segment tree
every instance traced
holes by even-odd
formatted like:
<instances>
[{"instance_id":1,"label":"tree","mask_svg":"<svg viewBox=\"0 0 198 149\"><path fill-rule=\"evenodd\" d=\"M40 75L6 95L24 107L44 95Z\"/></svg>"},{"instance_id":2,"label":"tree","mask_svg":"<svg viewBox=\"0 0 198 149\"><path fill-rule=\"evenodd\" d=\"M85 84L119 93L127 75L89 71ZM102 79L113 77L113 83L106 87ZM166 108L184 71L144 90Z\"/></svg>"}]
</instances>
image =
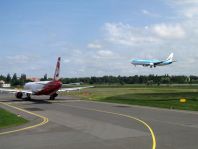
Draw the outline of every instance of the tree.
<instances>
[{"instance_id":1,"label":"tree","mask_svg":"<svg viewBox=\"0 0 198 149\"><path fill-rule=\"evenodd\" d=\"M153 85L153 80L148 80L146 84L146 85L150 86L148 85Z\"/></svg>"},{"instance_id":2,"label":"tree","mask_svg":"<svg viewBox=\"0 0 198 149\"><path fill-rule=\"evenodd\" d=\"M6 81L6 77L2 75L0 75L0 80Z\"/></svg>"},{"instance_id":3,"label":"tree","mask_svg":"<svg viewBox=\"0 0 198 149\"><path fill-rule=\"evenodd\" d=\"M13 86L20 85L20 81L17 79L17 74L15 72L11 80L11 85Z\"/></svg>"},{"instance_id":4,"label":"tree","mask_svg":"<svg viewBox=\"0 0 198 149\"><path fill-rule=\"evenodd\" d=\"M46 82L47 78L47 74L44 75L44 79Z\"/></svg>"},{"instance_id":5,"label":"tree","mask_svg":"<svg viewBox=\"0 0 198 149\"><path fill-rule=\"evenodd\" d=\"M24 85L26 82L27 81L26 74L21 74L20 81L20 85Z\"/></svg>"},{"instance_id":6,"label":"tree","mask_svg":"<svg viewBox=\"0 0 198 149\"><path fill-rule=\"evenodd\" d=\"M10 74L7 74L6 81L6 83L11 83L11 78Z\"/></svg>"},{"instance_id":7,"label":"tree","mask_svg":"<svg viewBox=\"0 0 198 149\"><path fill-rule=\"evenodd\" d=\"M170 82L170 77L166 76L165 76L161 78L161 83L166 84L170 84L171 80Z\"/></svg>"},{"instance_id":8,"label":"tree","mask_svg":"<svg viewBox=\"0 0 198 149\"><path fill-rule=\"evenodd\" d=\"M48 79L47 78L47 74L45 74L43 78L39 79L42 81L47 81Z\"/></svg>"}]
</instances>

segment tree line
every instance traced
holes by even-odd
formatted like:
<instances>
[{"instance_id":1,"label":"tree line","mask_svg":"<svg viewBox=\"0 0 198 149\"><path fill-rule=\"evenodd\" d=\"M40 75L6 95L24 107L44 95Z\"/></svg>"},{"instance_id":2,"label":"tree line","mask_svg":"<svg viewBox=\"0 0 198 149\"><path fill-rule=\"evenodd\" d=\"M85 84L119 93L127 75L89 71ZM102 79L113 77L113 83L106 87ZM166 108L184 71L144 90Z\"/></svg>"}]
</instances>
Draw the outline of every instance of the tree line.
<instances>
[{"instance_id":1,"label":"tree line","mask_svg":"<svg viewBox=\"0 0 198 149\"><path fill-rule=\"evenodd\" d=\"M132 76L110 76L96 77L92 77L74 78L62 78L61 81L65 84L69 83L80 82L88 84L127 84L144 84L148 85L155 84L159 85L162 84L198 84L198 76L188 76L180 75L182 76L178 76L160 75L162 76L154 75L136 75Z\"/></svg>"},{"instance_id":2,"label":"tree line","mask_svg":"<svg viewBox=\"0 0 198 149\"><path fill-rule=\"evenodd\" d=\"M7 74L7 76L1 75L0 76L0 80L5 81L3 82L8 83L12 85L12 86L23 85L27 82L28 82L32 81L26 78L26 74L21 74L20 78L19 76L18 78L16 73L14 73L12 77L10 74Z\"/></svg>"},{"instance_id":3,"label":"tree line","mask_svg":"<svg viewBox=\"0 0 198 149\"><path fill-rule=\"evenodd\" d=\"M79 82L86 84L122 84L120 85L129 84L144 84L148 85L157 84L157 85L164 84L198 84L198 76L192 76L194 75L189 76L179 75L181 76L160 75L162 76L154 75L136 75L132 76L112 76L94 77L90 77L70 78L61 78L62 83L65 84ZM0 76L0 80L2 80L6 82L6 83L10 83L12 86L23 85L27 82L31 82L31 80L29 79L27 79L26 74L22 74L18 77L16 73L14 73L14 75L7 74L7 76L1 75ZM41 81L52 80L52 78L48 78L46 73L44 76L45 77L40 78Z\"/></svg>"}]
</instances>

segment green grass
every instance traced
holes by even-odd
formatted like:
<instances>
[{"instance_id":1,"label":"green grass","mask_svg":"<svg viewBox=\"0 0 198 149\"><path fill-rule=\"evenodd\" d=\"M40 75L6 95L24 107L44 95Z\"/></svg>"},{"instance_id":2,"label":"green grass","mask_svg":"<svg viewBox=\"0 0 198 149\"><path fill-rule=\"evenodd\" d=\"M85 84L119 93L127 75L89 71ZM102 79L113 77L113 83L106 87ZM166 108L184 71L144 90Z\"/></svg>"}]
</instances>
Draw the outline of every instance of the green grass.
<instances>
[{"instance_id":1,"label":"green grass","mask_svg":"<svg viewBox=\"0 0 198 149\"><path fill-rule=\"evenodd\" d=\"M27 120L21 117L19 117L16 115L5 110L0 108L0 128L10 127L13 126L17 126L25 123L28 122Z\"/></svg>"},{"instance_id":2,"label":"green grass","mask_svg":"<svg viewBox=\"0 0 198 149\"><path fill-rule=\"evenodd\" d=\"M65 94L73 96L78 96L84 99L95 100L105 102L121 103L125 104L138 105L155 107L168 108L174 109L193 110L198 111L198 86L170 86L156 87L148 86L150 87L144 86L124 86L126 87L115 86L111 87L107 86L108 87L102 86L97 86L94 88L92 88L80 91L75 92L65 93ZM180 103L179 99L181 98L186 98L188 102L184 103Z\"/></svg>"}]
</instances>

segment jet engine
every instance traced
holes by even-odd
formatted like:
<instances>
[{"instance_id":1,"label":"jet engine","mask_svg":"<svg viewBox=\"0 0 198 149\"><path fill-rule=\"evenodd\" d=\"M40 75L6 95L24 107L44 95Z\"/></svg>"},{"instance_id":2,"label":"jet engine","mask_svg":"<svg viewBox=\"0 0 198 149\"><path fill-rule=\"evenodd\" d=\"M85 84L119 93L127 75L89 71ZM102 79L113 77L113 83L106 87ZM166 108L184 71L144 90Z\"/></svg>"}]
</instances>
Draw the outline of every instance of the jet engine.
<instances>
[{"instance_id":1,"label":"jet engine","mask_svg":"<svg viewBox=\"0 0 198 149\"><path fill-rule=\"evenodd\" d=\"M151 69L154 65L154 63L151 63L149 64L150 66Z\"/></svg>"}]
</instances>

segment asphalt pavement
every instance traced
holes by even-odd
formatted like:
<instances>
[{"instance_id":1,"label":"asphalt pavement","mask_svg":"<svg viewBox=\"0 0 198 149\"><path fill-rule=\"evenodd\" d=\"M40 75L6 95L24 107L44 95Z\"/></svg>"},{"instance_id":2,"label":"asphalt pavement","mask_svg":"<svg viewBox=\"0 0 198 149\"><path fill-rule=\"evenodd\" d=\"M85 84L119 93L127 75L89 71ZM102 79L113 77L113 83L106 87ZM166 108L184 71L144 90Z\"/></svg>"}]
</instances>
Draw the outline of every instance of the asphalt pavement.
<instances>
[{"instance_id":1,"label":"asphalt pavement","mask_svg":"<svg viewBox=\"0 0 198 149\"><path fill-rule=\"evenodd\" d=\"M71 97L60 97L53 101L49 101L47 97L33 97L33 100L28 101L15 99L14 96L7 94L0 94L0 108L4 108L24 117L31 121L24 125L12 128L0 129L0 144L1 149L12 149L10 148L19 149L55 149L53 148L62 149L152 149L156 148L163 149L198 149L198 112L192 112L176 110L154 108L105 103L86 101ZM2 133L11 131L21 129L20 131L7 133L8 134L1 134ZM48 120L43 123L42 116ZM27 129L23 129L23 128L31 127ZM13 108L17 107L21 109ZM27 113L28 110L31 113Z\"/></svg>"}]
</instances>

